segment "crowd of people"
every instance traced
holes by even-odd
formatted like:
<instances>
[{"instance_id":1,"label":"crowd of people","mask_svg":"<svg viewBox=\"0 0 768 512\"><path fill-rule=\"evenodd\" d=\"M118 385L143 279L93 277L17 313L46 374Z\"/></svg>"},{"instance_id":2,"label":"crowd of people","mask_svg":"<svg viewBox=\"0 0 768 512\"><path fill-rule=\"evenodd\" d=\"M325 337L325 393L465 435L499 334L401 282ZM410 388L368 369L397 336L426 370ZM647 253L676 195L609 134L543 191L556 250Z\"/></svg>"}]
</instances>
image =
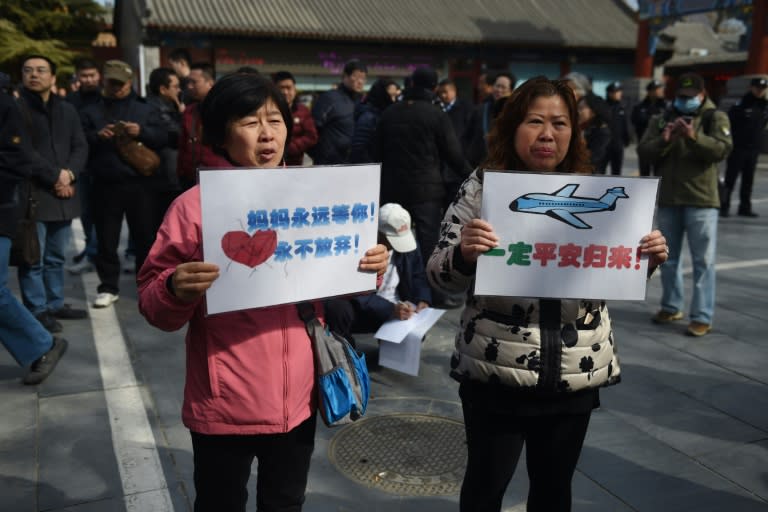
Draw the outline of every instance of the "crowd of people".
<instances>
[{"instance_id":1,"label":"crowd of people","mask_svg":"<svg viewBox=\"0 0 768 512\"><path fill-rule=\"evenodd\" d=\"M498 511L525 442L530 486L528 511L570 510L570 485L593 408L599 405L599 387L618 382L619 368L605 303L565 299L475 297L472 286L478 255L497 247L499 238L480 212L484 169L572 173L622 173L623 154L630 138L620 82L610 83L606 100L594 94L590 78L576 71L554 81L540 76L520 84L508 71L482 77L483 95L478 105L458 96L457 85L426 66L414 70L402 88L395 80L379 78L365 91L368 74L365 64L355 59L344 66L339 84L306 107L298 98L296 78L286 70L267 76L248 66L219 78L209 63L195 62L182 50L171 53L168 66L151 71L145 98L134 89L136 71L127 63L113 59L100 66L88 59L77 62L78 90L63 98L54 93L56 63L41 54L24 58L18 100L1 94L0 183L0 339L19 364L31 367L23 383L38 384L52 372L67 347L61 322L87 318L87 312L65 302L63 282L72 219L81 218L86 246L68 269L72 273L97 271L99 283L92 307L108 308L120 298L122 222L127 222L141 312L151 324L168 331L188 327L183 422L191 431L195 468L196 510L242 510L247 500L246 485L254 458L259 461L256 501L260 510L301 510L315 432L314 371L311 342L293 305L206 316L203 295L220 274L217 265L202 261L201 216L197 171L200 167L277 169L286 166L381 162L380 242L363 254L357 270L379 274L376 293L314 303L329 327L351 339L356 332L371 332L388 319L406 319L426 307L464 307L451 367L464 409L469 458L461 495L461 511ZM642 175L661 176L657 229L640 240L651 273L661 265L663 298L654 322L666 324L684 318L681 258L686 233L694 264L694 290L687 333L701 337L712 330L715 282L714 261L718 215L727 215L730 192L741 172L740 215L755 216L749 201L758 141L754 133L767 125L766 80L760 78L730 116L715 109L698 74L680 76L672 105L665 103L660 82L650 81L646 98L631 111ZM9 251L17 219L30 200L35 202L40 261L18 265L22 304L7 290ZM719 197L717 166L732 149L731 122L737 135L723 195ZM597 365L585 380L576 355L591 350ZM148 151L158 159L148 172L135 159ZM574 339L560 342L563 326L574 326ZM539 367L514 355L539 353ZM220 370L215 382L209 381L211 363ZM497 357L487 357L492 343Z\"/></svg>"}]
</instances>

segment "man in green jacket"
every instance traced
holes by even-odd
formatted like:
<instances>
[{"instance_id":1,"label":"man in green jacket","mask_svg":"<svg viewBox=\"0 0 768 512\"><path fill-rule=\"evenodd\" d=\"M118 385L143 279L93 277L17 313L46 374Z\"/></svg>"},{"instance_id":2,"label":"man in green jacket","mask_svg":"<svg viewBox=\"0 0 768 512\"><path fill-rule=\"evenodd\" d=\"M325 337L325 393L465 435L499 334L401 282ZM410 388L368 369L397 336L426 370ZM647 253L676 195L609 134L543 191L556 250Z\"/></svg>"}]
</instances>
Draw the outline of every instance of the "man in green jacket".
<instances>
[{"instance_id":1,"label":"man in green jacket","mask_svg":"<svg viewBox=\"0 0 768 512\"><path fill-rule=\"evenodd\" d=\"M717 110L713 102L707 98L704 80L697 74L684 74L679 79L674 102L671 108L651 118L647 129L638 147L638 155L652 164L661 178L657 221L668 242L670 255L661 270L663 290L661 309L652 319L657 323L670 323L683 318L684 290L681 260L683 236L687 235L693 266L693 295L690 307L690 322L686 331L692 336L702 336L711 331L715 302L715 264L717 227L719 206L717 163L725 159L732 148L730 123L726 114Z\"/></svg>"}]
</instances>

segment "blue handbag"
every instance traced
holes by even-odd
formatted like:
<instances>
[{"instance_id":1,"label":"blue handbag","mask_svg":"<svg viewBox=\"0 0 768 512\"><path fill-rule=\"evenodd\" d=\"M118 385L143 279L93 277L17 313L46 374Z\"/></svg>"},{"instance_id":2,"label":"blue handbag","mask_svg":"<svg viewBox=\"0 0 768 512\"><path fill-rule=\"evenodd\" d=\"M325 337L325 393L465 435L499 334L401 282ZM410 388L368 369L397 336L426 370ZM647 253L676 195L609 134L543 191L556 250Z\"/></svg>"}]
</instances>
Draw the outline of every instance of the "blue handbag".
<instances>
[{"instance_id":1,"label":"blue handbag","mask_svg":"<svg viewBox=\"0 0 768 512\"><path fill-rule=\"evenodd\" d=\"M298 315L305 324L309 336L312 341L317 379L318 407L324 423L329 427L341 425L355 421L365 414L370 392L370 379L364 355L358 353L346 339L322 325L316 317L313 304L306 302L297 304Z\"/></svg>"}]
</instances>

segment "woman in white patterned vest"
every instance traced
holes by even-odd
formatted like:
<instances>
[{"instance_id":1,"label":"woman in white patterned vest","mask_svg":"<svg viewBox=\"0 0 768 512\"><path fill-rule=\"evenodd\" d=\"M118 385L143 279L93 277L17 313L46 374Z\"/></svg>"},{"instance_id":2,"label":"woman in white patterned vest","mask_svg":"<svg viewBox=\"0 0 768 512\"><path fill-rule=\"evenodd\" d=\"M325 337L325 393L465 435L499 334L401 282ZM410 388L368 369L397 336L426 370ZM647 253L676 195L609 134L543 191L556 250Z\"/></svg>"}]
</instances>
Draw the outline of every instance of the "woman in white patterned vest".
<instances>
[{"instance_id":1,"label":"woman in white patterned vest","mask_svg":"<svg viewBox=\"0 0 768 512\"><path fill-rule=\"evenodd\" d=\"M482 169L590 173L589 155L580 133L575 98L565 82L536 77L516 89L490 133L488 160L466 180L444 216L440 240L426 267L431 284L447 293L467 292L467 300L451 363L451 375L460 382L459 392L463 407L468 447L468 464L461 492L461 512L499 512L505 490L515 470L524 442L530 483L527 510L553 512L571 510L571 481L580 453L592 410L599 405L598 387L617 383L621 377L608 310L602 300L544 299L509 297L478 297L472 293L477 256L497 246L500 240L489 223L481 219ZM666 240L658 230L643 237L641 252L649 257L649 274L667 258Z\"/></svg>"}]
</instances>

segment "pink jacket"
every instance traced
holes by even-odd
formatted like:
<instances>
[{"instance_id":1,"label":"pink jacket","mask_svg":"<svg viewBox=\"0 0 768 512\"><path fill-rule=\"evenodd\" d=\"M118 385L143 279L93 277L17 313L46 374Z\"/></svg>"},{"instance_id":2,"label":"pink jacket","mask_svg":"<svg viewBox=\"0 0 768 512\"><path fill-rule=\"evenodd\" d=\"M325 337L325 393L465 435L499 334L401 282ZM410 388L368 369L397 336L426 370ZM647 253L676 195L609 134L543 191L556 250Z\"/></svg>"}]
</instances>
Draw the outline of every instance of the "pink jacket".
<instances>
[{"instance_id":1,"label":"pink jacket","mask_svg":"<svg viewBox=\"0 0 768 512\"><path fill-rule=\"evenodd\" d=\"M151 250L138 276L140 311L151 324L163 330L171 331L179 329L189 322L186 338L186 378L182 413L183 423L192 431L205 434L267 434L288 432L308 418L315 410L314 388L315 375L311 342L293 304L206 316L204 298L190 304L179 300L167 290L166 281L179 263L202 260L201 215L199 186L195 186L180 196L170 207ZM322 309L317 302L314 307L320 316Z\"/></svg>"}]
</instances>

